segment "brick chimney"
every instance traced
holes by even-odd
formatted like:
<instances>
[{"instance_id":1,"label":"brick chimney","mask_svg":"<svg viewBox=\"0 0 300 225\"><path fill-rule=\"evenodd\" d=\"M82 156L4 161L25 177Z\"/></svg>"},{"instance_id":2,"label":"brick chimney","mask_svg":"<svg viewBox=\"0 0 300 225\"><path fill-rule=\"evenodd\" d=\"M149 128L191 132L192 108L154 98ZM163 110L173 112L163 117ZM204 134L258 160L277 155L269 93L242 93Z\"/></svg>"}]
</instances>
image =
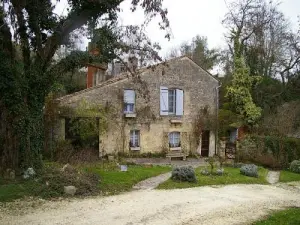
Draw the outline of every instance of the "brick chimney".
<instances>
[{"instance_id":1,"label":"brick chimney","mask_svg":"<svg viewBox=\"0 0 300 225\"><path fill-rule=\"evenodd\" d=\"M87 72L86 87L89 88L97 85L102 82L106 81L106 77L105 73L107 69L107 64L88 64L87 67ZM100 51L97 47L96 49L96 45L90 42L89 44L88 42L88 50L89 54L96 56L100 54Z\"/></svg>"}]
</instances>

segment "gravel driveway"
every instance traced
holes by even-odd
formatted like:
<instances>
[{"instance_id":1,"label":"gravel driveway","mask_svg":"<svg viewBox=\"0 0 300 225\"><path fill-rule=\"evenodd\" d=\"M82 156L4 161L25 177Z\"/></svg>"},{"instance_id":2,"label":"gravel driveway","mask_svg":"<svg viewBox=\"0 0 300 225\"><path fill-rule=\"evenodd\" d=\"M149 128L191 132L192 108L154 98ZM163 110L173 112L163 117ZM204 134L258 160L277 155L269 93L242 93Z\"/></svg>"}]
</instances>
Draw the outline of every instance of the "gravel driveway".
<instances>
[{"instance_id":1,"label":"gravel driveway","mask_svg":"<svg viewBox=\"0 0 300 225\"><path fill-rule=\"evenodd\" d=\"M107 225L111 224L118 225L132 225L141 224L146 225L150 224L157 225L175 225L183 224L187 225L212 224L224 225L229 224L248 224L266 214L271 210L291 206L296 206L300 207L300 195L299 182L296 187L281 184L275 185L234 185L210 187L202 187L187 189L165 190L145 190L135 191L120 195L107 197L98 197L94 198L65 200L53 202L47 202L38 207L18 214L10 210L9 211L4 208L0 209L0 224L41 224L45 225L52 224L68 224L72 225L87 224Z\"/></svg>"}]
</instances>

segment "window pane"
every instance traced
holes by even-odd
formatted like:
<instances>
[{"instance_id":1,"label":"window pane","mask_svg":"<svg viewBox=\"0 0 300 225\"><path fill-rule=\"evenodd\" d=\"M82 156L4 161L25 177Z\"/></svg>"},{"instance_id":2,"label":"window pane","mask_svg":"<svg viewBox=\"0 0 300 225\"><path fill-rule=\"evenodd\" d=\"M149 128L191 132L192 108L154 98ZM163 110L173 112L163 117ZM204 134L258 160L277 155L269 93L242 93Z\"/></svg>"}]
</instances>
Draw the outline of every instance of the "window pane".
<instances>
[{"instance_id":1,"label":"window pane","mask_svg":"<svg viewBox=\"0 0 300 225\"><path fill-rule=\"evenodd\" d=\"M171 132L169 135L169 143L170 147L179 147L180 145L180 133L178 132Z\"/></svg>"},{"instance_id":2,"label":"window pane","mask_svg":"<svg viewBox=\"0 0 300 225\"><path fill-rule=\"evenodd\" d=\"M124 112L127 113L133 113L134 111L134 104L131 104L125 103L124 108Z\"/></svg>"},{"instance_id":3,"label":"window pane","mask_svg":"<svg viewBox=\"0 0 300 225\"><path fill-rule=\"evenodd\" d=\"M175 113L175 105L176 99L175 101L176 97L176 93L175 90L169 90L168 93L168 99L169 109L169 113Z\"/></svg>"},{"instance_id":4,"label":"window pane","mask_svg":"<svg viewBox=\"0 0 300 225\"><path fill-rule=\"evenodd\" d=\"M138 130L133 130L131 131L130 132L130 147L139 147L139 143L140 133Z\"/></svg>"}]
</instances>

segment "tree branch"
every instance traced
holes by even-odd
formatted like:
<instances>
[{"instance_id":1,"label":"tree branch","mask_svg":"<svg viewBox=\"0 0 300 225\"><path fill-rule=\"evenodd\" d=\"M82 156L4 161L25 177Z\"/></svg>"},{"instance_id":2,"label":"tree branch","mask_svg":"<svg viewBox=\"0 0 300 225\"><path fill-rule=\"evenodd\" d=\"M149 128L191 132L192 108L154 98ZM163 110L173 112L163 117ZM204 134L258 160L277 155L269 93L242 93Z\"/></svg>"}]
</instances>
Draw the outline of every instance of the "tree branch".
<instances>
[{"instance_id":1,"label":"tree branch","mask_svg":"<svg viewBox=\"0 0 300 225\"><path fill-rule=\"evenodd\" d=\"M12 4L16 13L18 25L18 32L20 36L21 45L23 57L24 64L24 68L26 75L29 71L30 65L30 49L28 37L27 30L26 22L22 11L24 8L23 4L22 6L22 1L14 0L12 0Z\"/></svg>"}]
</instances>

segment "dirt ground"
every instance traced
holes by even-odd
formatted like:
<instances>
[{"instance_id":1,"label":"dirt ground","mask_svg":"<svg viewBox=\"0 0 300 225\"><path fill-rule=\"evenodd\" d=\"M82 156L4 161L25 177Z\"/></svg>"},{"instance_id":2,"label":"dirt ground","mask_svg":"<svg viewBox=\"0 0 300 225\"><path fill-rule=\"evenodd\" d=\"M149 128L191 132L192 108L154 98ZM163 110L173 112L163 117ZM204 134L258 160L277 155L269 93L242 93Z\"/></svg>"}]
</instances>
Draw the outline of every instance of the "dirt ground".
<instances>
[{"instance_id":1,"label":"dirt ground","mask_svg":"<svg viewBox=\"0 0 300 225\"><path fill-rule=\"evenodd\" d=\"M211 224L220 225L249 224L267 214L272 210L292 206L300 207L300 183L294 183L292 187L286 184L268 185L235 185L208 187L202 187L187 189L165 190L146 190L134 191L124 194L115 196L55 201L47 201L32 207L25 204L24 208L19 201L18 206L19 210L13 210L13 203L0 207L0 224L30 224L34 225L39 224L47 225L52 224L66 224L71 225L88 224L107 225L111 224L118 225L132 225L141 224L146 225L150 224L157 225L188 225Z\"/></svg>"}]
</instances>

